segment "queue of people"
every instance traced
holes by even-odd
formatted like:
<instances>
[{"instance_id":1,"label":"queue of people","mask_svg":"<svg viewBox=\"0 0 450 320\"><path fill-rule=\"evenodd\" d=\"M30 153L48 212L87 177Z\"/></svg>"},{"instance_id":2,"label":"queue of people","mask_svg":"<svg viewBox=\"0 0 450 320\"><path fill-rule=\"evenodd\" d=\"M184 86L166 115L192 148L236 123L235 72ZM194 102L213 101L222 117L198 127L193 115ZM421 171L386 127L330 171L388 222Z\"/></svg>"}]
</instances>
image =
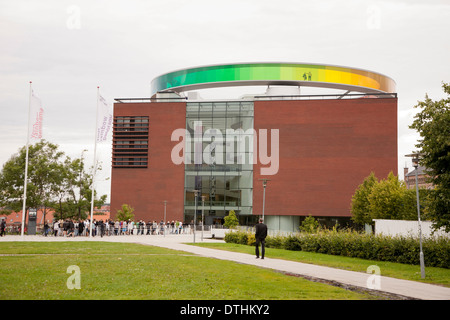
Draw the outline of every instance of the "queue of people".
<instances>
[{"instance_id":1,"label":"queue of people","mask_svg":"<svg viewBox=\"0 0 450 320\"><path fill-rule=\"evenodd\" d=\"M91 224L90 219L81 220L67 219L59 219L61 220L56 220L52 223L46 222L44 225L43 235L46 236L50 235L67 237L86 236L90 236L91 230L92 227L92 236L96 236L133 235L152 235L179 234L190 233L191 227L187 224L177 221L171 221L165 222L161 220L160 222L152 221L144 222L143 220L135 221L131 220L123 221L107 219L106 221L101 220L97 221L95 218Z\"/></svg>"}]
</instances>

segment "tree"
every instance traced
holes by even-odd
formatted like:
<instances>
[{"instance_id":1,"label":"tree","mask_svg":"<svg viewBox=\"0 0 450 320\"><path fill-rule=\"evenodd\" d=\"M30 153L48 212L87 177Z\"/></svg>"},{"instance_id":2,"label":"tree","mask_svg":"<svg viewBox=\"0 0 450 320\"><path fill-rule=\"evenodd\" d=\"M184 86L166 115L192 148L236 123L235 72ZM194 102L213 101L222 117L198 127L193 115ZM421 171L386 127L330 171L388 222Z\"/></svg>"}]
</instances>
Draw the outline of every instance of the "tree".
<instances>
[{"instance_id":1,"label":"tree","mask_svg":"<svg viewBox=\"0 0 450 320\"><path fill-rule=\"evenodd\" d=\"M58 150L58 146L42 139L40 142L29 146L28 167L28 175L26 201L26 208L42 206L49 203L52 197L52 187L59 183L60 169L58 164L64 153ZM8 208L13 211L19 212L22 208L23 204L25 172L26 147L23 147L5 163L0 174L0 204Z\"/></svg>"},{"instance_id":2,"label":"tree","mask_svg":"<svg viewBox=\"0 0 450 320\"><path fill-rule=\"evenodd\" d=\"M391 171L387 178L374 185L372 191L368 197L369 202L370 212L372 219L394 219L401 220L408 216L408 208L412 208L405 200L406 190L406 186L403 181L400 181Z\"/></svg>"},{"instance_id":3,"label":"tree","mask_svg":"<svg viewBox=\"0 0 450 320\"><path fill-rule=\"evenodd\" d=\"M29 147L28 176L26 203L26 210L31 207L37 208L42 207L52 207L63 218L76 216L82 209L83 213L89 210L92 192L90 188L92 184L92 176L84 172L79 159L71 160L68 156L63 160L64 152L58 150L58 145L42 140ZM10 159L5 163L0 173L0 207L6 207L8 210L18 212L22 210L23 202L26 147L22 147L17 154L12 155ZM102 205L106 199L106 194L93 202L95 207Z\"/></svg>"},{"instance_id":4,"label":"tree","mask_svg":"<svg viewBox=\"0 0 450 320\"><path fill-rule=\"evenodd\" d=\"M308 233L313 233L318 231L319 229L319 223L314 217L310 216L309 216L305 218L305 219L299 227L300 231Z\"/></svg>"},{"instance_id":5,"label":"tree","mask_svg":"<svg viewBox=\"0 0 450 320\"><path fill-rule=\"evenodd\" d=\"M427 212L428 218L432 220L434 229L444 228L446 232L450 232L450 84L443 83L442 87L448 97L435 102L429 98L427 94L425 96L425 101L419 101L415 108L420 108L421 110L415 117L413 122L410 126L411 129L416 129L422 138L416 146L421 154L420 164L427 168L427 173L435 188L429 192Z\"/></svg>"},{"instance_id":6,"label":"tree","mask_svg":"<svg viewBox=\"0 0 450 320\"><path fill-rule=\"evenodd\" d=\"M406 184L391 172L390 172L387 178L378 181L372 172L357 189L352 197L351 209L353 221L360 224L373 224L373 219L417 220L416 194L414 189L406 189ZM424 198L428 190L420 190L420 199ZM422 205L427 205L427 201L421 200Z\"/></svg>"},{"instance_id":7,"label":"tree","mask_svg":"<svg viewBox=\"0 0 450 320\"><path fill-rule=\"evenodd\" d=\"M121 209L118 210L116 218L120 221L122 221L133 220L134 218L134 213L133 215L134 209L135 208L133 208L127 204L123 204Z\"/></svg>"},{"instance_id":8,"label":"tree","mask_svg":"<svg viewBox=\"0 0 450 320\"><path fill-rule=\"evenodd\" d=\"M234 210L230 210L228 216L224 217L224 226L227 228L232 229L239 225L238 218L237 218Z\"/></svg>"},{"instance_id":9,"label":"tree","mask_svg":"<svg viewBox=\"0 0 450 320\"><path fill-rule=\"evenodd\" d=\"M373 224L371 214L369 200L369 196L373 189L373 187L379 182L372 171L369 176L365 178L363 182L357 189L352 197L351 204L352 220L357 223L362 224Z\"/></svg>"},{"instance_id":10,"label":"tree","mask_svg":"<svg viewBox=\"0 0 450 320\"><path fill-rule=\"evenodd\" d=\"M91 185L92 187L92 175L85 172L82 158L73 160L67 157L64 163L64 176L62 180L62 186L58 193L59 197L58 203L54 206L59 209L61 216L76 217L79 219L85 218L86 212L90 211L92 195ZM94 197L94 208L98 208L105 203L107 195L103 195L100 198ZM65 200L61 203L61 197ZM94 189L94 196L97 194ZM64 209L65 214L62 213Z\"/></svg>"}]
</instances>

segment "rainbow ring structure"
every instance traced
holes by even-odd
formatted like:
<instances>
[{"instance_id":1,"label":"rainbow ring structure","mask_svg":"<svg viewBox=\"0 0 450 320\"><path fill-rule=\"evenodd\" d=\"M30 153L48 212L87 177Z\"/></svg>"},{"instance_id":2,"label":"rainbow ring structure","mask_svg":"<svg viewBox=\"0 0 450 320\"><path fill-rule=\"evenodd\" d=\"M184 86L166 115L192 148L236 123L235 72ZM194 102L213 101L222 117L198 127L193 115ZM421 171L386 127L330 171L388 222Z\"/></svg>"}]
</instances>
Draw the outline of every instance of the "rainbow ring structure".
<instances>
[{"instance_id":1,"label":"rainbow ring structure","mask_svg":"<svg viewBox=\"0 0 450 320\"><path fill-rule=\"evenodd\" d=\"M158 92L171 91L179 92L202 89L237 86L276 85L305 86L338 89L367 93L395 93L396 87L395 81L389 77L375 72L348 67L305 63L246 63L215 65L197 67L170 72L159 76L152 80L151 87L151 96Z\"/></svg>"}]
</instances>

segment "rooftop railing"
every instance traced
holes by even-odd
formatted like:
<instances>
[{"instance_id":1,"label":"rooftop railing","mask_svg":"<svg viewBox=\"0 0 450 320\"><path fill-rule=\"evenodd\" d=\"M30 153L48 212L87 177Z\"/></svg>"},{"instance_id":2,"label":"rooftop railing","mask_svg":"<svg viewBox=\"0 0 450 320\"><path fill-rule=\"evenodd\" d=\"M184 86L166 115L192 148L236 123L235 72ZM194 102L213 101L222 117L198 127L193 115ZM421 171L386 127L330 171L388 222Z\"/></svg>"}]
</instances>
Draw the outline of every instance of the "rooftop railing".
<instances>
[{"instance_id":1,"label":"rooftop railing","mask_svg":"<svg viewBox=\"0 0 450 320\"><path fill-rule=\"evenodd\" d=\"M215 100L206 99L205 102L219 101L218 102L228 101L271 100L314 100L337 99L353 99L376 98L397 98L397 93L355 93L353 94L345 92L347 93L331 94L301 95L259 95L251 96L241 99L228 99ZM116 103L137 103L160 102L182 102L189 101L187 97L153 97L151 98L116 98L114 99ZM200 102L204 100L194 100Z\"/></svg>"}]
</instances>

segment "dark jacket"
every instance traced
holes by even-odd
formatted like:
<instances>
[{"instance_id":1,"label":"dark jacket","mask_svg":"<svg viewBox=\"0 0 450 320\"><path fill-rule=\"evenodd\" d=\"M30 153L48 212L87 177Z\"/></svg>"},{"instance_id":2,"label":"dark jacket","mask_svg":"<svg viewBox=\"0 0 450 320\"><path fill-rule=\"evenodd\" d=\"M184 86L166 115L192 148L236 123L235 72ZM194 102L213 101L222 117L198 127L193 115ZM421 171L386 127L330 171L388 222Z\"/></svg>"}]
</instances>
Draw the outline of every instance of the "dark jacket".
<instances>
[{"instance_id":1,"label":"dark jacket","mask_svg":"<svg viewBox=\"0 0 450 320\"><path fill-rule=\"evenodd\" d=\"M255 239L258 239L263 240L266 238L267 234L267 227L266 225L262 223L259 223L255 225Z\"/></svg>"}]
</instances>

